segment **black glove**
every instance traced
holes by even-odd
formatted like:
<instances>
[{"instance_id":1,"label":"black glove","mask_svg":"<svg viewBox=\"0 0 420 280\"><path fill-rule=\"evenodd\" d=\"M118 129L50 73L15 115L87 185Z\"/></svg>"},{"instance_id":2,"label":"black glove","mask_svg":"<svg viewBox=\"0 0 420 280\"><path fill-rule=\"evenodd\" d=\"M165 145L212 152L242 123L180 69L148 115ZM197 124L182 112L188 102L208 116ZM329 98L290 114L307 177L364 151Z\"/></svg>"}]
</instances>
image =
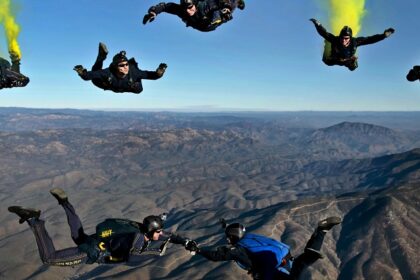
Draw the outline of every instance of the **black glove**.
<instances>
[{"instance_id":1,"label":"black glove","mask_svg":"<svg viewBox=\"0 0 420 280\"><path fill-rule=\"evenodd\" d=\"M385 36L388 37L396 31L392 28L389 28L385 30L384 33Z\"/></svg>"},{"instance_id":2,"label":"black glove","mask_svg":"<svg viewBox=\"0 0 420 280\"><path fill-rule=\"evenodd\" d=\"M154 21L155 17L156 17L156 13L155 13L151 11L150 11L144 16L143 20L143 24L147 24L146 23Z\"/></svg>"},{"instance_id":3,"label":"black glove","mask_svg":"<svg viewBox=\"0 0 420 280\"><path fill-rule=\"evenodd\" d=\"M164 72L165 73L167 66L167 64L163 63L161 63L157 69L156 71L157 73L160 77L163 76Z\"/></svg>"},{"instance_id":4,"label":"black glove","mask_svg":"<svg viewBox=\"0 0 420 280\"><path fill-rule=\"evenodd\" d=\"M186 251L187 250L193 252L198 252L199 250L197 243L193 240L187 240L185 244Z\"/></svg>"},{"instance_id":5,"label":"black glove","mask_svg":"<svg viewBox=\"0 0 420 280\"><path fill-rule=\"evenodd\" d=\"M313 18L311 18L310 21L314 23L314 25L318 26L322 24L317 20Z\"/></svg>"},{"instance_id":6,"label":"black glove","mask_svg":"<svg viewBox=\"0 0 420 280\"><path fill-rule=\"evenodd\" d=\"M72 69L74 70L80 75L81 75L87 71L82 65L77 65Z\"/></svg>"}]
</instances>

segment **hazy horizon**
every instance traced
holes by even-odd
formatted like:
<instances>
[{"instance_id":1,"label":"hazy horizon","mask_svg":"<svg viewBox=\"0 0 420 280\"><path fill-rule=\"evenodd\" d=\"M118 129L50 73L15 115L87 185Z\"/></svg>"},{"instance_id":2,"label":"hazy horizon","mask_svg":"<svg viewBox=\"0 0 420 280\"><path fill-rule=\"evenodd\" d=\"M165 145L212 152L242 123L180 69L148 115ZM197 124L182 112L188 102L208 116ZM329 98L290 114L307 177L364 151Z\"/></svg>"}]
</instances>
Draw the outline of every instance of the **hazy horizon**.
<instances>
[{"instance_id":1,"label":"hazy horizon","mask_svg":"<svg viewBox=\"0 0 420 280\"><path fill-rule=\"evenodd\" d=\"M316 112L343 113L393 113L420 113L420 110L303 110L266 110L258 108L246 108L242 109L238 108L228 108L218 107L214 109L208 109L206 110L199 106L191 108L187 107L183 108L184 107L176 108L172 107L164 108L117 108L85 107L40 107L10 106L0 106L0 109L18 109L51 110L81 110L100 111L104 111L133 112L163 112L167 111L172 112L204 113L234 113L238 112L253 113L288 113L311 112L318 113Z\"/></svg>"}]
</instances>

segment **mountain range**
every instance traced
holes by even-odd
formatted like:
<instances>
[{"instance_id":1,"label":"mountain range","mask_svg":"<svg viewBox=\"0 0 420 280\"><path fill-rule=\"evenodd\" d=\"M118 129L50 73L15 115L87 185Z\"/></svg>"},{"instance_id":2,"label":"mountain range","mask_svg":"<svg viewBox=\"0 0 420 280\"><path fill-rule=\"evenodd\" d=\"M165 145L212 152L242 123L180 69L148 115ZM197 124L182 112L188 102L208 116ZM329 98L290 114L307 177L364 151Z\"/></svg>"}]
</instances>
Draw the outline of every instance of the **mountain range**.
<instances>
[{"instance_id":1,"label":"mountain range","mask_svg":"<svg viewBox=\"0 0 420 280\"><path fill-rule=\"evenodd\" d=\"M325 257L305 272L303 279L415 279L420 277L419 258L415 253L419 243L420 127L414 125L416 113L348 113L348 118L342 113L246 113L192 114L168 112L106 112L66 110L3 108L0 113L0 198L2 209L0 216L0 279L104 279L109 277L124 279L251 279L233 263L212 263L199 256L192 256L180 246L171 245L165 256L144 255L144 264L138 267L85 265L73 268L48 267L41 264L33 236L27 225L19 225L15 216L7 212L6 206L17 205L39 208L57 248L73 246L64 213L47 191L54 187L61 187L67 192L83 222L86 232L93 232L96 224L108 217L123 217L139 221L147 215L169 212L167 229L195 239L202 246L224 244L223 231L218 222L220 217L245 224L248 231L271 236L291 245L293 255L299 255L320 218L338 214L344 222L328 234L322 250ZM382 123L373 124L362 120L377 120L382 117ZM317 126L330 121L328 127Z\"/></svg>"}]
</instances>

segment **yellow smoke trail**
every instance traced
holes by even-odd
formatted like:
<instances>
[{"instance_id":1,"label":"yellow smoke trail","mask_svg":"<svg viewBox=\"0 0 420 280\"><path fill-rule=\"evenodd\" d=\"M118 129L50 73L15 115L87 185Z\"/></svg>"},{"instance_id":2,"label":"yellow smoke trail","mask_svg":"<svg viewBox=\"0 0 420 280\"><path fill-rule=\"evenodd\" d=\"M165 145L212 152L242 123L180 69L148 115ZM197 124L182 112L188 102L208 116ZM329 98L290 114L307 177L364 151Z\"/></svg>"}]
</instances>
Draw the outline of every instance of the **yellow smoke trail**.
<instances>
[{"instance_id":1,"label":"yellow smoke trail","mask_svg":"<svg viewBox=\"0 0 420 280\"><path fill-rule=\"evenodd\" d=\"M322 6L326 8L328 14L331 30L329 31L335 35L339 35L341 29L345 26L351 27L353 32L353 36L356 36L361 29L362 23L363 18L366 13L365 6L365 0L322 0ZM325 41L324 48L324 57L329 57L331 53L331 44L327 41Z\"/></svg>"},{"instance_id":2,"label":"yellow smoke trail","mask_svg":"<svg viewBox=\"0 0 420 280\"><path fill-rule=\"evenodd\" d=\"M16 54L21 59L21 53L19 45L17 40L18 34L19 36L20 29L19 25L15 22L15 17L11 8L11 0L0 0L0 22L4 27L6 34L9 52Z\"/></svg>"},{"instance_id":3,"label":"yellow smoke trail","mask_svg":"<svg viewBox=\"0 0 420 280\"><path fill-rule=\"evenodd\" d=\"M352 28L353 32L353 36L357 35L361 28L362 24L362 20L366 12L365 7L365 0L328 0L329 13L329 17L330 23L332 29L332 33L338 35L343 26L347 25Z\"/></svg>"}]
</instances>

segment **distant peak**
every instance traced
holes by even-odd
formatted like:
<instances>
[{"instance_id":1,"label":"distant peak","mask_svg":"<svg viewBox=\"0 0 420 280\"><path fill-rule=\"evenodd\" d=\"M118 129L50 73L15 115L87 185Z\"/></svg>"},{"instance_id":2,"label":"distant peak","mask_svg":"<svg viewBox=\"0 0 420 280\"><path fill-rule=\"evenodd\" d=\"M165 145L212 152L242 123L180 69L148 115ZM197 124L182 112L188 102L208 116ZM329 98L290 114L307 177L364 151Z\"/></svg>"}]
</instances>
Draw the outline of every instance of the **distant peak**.
<instances>
[{"instance_id":1,"label":"distant peak","mask_svg":"<svg viewBox=\"0 0 420 280\"><path fill-rule=\"evenodd\" d=\"M390 134L394 134L394 130L381 126L372 124L356 122L342 122L335 125L325 128L319 130L327 133L330 132L355 133L353 132L366 133L385 134L389 135Z\"/></svg>"}]
</instances>

